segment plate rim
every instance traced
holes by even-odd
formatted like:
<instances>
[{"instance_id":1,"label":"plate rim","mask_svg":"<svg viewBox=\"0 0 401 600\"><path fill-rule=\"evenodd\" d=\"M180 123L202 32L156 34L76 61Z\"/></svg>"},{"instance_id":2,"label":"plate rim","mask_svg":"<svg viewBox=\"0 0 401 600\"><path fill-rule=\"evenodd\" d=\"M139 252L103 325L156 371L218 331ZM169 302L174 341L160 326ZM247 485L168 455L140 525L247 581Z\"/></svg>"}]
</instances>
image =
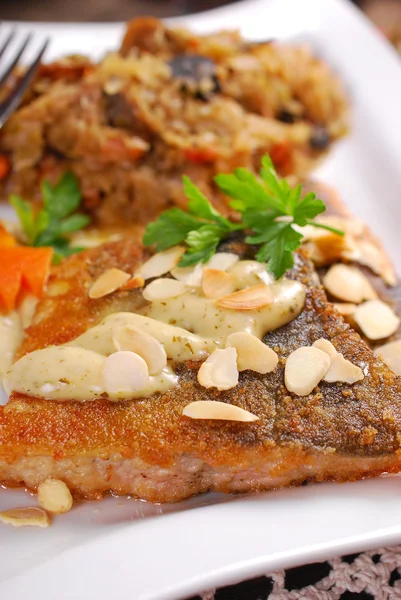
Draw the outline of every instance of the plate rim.
<instances>
[{"instance_id":1,"label":"plate rim","mask_svg":"<svg viewBox=\"0 0 401 600\"><path fill-rule=\"evenodd\" d=\"M274 555L270 553L257 557L253 557L200 573L194 577L177 581L168 588L141 592L137 599L144 600L171 600L197 593L207 587L220 586L263 574L268 570L291 567L301 563L327 559L333 555L365 550L380 545L401 542L401 524L397 526L380 528L361 534L319 543L294 552L289 551ZM401 81L401 66L395 52L361 13L345 0L305 0L303 9L309 11L323 5L327 15L347 15L355 23L359 23L360 28L385 57L389 66ZM54 574L67 567L71 562L68 551L26 572L19 583L14 576L0 583L0 591L7 589L13 590L13 600L23 600L24 585L29 585L31 589L42 581L44 576L49 580L56 581ZM265 9L268 5L277 4L276 0L247 0L207 11L167 20L193 25L193 20L201 21L211 19L224 20L226 15L238 17L249 8L258 7ZM80 29L82 33L90 27L120 31L124 24L118 21L110 24L100 23L87 23L13 22L20 27L46 29L50 27L69 29ZM215 510L217 506L208 506L170 515L165 515L161 518L167 523L174 519L190 521L192 514L197 513L201 519L206 519L210 512ZM151 523L159 522L158 517L145 522L126 525L125 531L118 527L111 535L113 538L122 536L126 538L128 531L133 531L134 527L146 527ZM82 570L86 569L84 558L85 553L92 544L99 545L98 541L85 544L72 551L81 557L71 560L77 567L80 559L82 563ZM284 0L291 6L300 0ZM114 597L123 599L133 597L128 594ZM106 545L112 541L110 537L104 541ZM359 486L366 482L357 484L343 484ZM401 148L401 142L393 148ZM153 531L155 525L150 525L149 529ZM85 598L91 598L86 591ZM239 501L235 500L233 505Z\"/></svg>"}]
</instances>

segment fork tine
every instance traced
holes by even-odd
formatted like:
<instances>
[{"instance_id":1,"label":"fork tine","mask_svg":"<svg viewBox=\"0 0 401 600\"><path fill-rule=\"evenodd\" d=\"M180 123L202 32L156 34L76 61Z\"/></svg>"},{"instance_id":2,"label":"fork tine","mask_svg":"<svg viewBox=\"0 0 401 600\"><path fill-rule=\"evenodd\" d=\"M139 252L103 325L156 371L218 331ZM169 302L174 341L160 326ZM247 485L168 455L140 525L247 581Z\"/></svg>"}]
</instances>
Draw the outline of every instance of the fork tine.
<instances>
[{"instance_id":1,"label":"fork tine","mask_svg":"<svg viewBox=\"0 0 401 600\"><path fill-rule=\"evenodd\" d=\"M2 46L0 48L0 58L1 58L13 39L15 35L16 32L15 29L10 32Z\"/></svg>"},{"instance_id":2,"label":"fork tine","mask_svg":"<svg viewBox=\"0 0 401 600\"><path fill-rule=\"evenodd\" d=\"M25 39L17 53L14 59L3 74L0 79L0 87L3 85L11 73L17 65L23 53L31 39L32 35L28 34Z\"/></svg>"},{"instance_id":3,"label":"fork tine","mask_svg":"<svg viewBox=\"0 0 401 600\"><path fill-rule=\"evenodd\" d=\"M18 106L24 94L32 80L35 74L42 57L45 52L50 40L47 38L41 47L34 60L29 67L20 81L7 99L0 103L0 128L2 127L9 116Z\"/></svg>"}]
</instances>

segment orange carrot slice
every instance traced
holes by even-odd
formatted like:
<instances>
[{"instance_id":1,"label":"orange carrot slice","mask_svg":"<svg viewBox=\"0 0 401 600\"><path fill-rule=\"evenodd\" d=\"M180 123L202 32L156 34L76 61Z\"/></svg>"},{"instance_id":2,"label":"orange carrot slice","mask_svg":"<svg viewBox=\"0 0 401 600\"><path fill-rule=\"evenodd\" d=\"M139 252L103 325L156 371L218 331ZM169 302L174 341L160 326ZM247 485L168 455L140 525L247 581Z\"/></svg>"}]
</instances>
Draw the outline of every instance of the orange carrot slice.
<instances>
[{"instance_id":1,"label":"orange carrot slice","mask_svg":"<svg viewBox=\"0 0 401 600\"><path fill-rule=\"evenodd\" d=\"M0 248L5 247L13 247L17 245L15 238L8 232L4 226L0 223Z\"/></svg>"},{"instance_id":2,"label":"orange carrot slice","mask_svg":"<svg viewBox=\"0 0 401 600\"><path fill-rule=\"evenodd\" d=\"M7 155L1 154L0 155L0 180L5 178L8 174L11 168L11 164L10 160Z\"/></svg>"},{"instance_id":3,"label":"orange carrot slice","mask_svg":"<svg viewBox=\"0 0 401 600\"><path fill-rule=\"evenodd\" d=\"M13 248L0 248L0 303L8 312L15 308L20 291L24 290L40 299L49 273L53 250L47 247L42 248L20 247Z\"/></svg>"}]
</instances>

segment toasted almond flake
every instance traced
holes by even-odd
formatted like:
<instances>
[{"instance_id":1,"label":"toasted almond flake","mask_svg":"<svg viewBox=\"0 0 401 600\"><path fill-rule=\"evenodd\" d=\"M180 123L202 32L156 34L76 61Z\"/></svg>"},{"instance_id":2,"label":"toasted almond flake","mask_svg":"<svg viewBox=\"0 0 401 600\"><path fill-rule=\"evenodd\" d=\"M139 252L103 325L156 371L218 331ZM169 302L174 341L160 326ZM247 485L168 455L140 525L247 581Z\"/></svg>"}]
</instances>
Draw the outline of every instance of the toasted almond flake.
<instances>
[{"instance_id":1,"label":"toasted almond flake","mask_svg":"<svg viewBox=\"0 0 401 600\"><path fill-rule=\"evenodd\" d=\"M386 338L395 333L400 325L400 320L391 308L385 303L379 300L370 300L357 307L353 317L359 327L366 337L372 340L376 340Z\"/></svg>"},{"instance_id":2,"label":"toasted almond flake","mask_svg":"<svg viewBox=\"0 0 401 600\"><path fill-rule=\"evenodd\" d=\"M272 274L268 272L266 263L262 263L252 260L241 260L227 271L236 278L238 290L246 287L250 287L261 283L268 284L274 283L274 278Z\"/></svg>"},{"instance_id":3,"label":"toasted almond flake","mask_svg":"<svg viewBox=\"0 0 401 600\"><path fill-rule=\"evenodd\" d=\"M205 266L211 269L214 269L222 271L226 271L235 265L239 261L239 257L235 254L222 252L216 252L206 264Z\"/></svg>"},{"instance_id":4,"label":"toasted almond flake","mask_svg":"<svg viewBox=\"0 0 401 600\"><path fill-rule=\"evenodd\" d=\"M337 356L337 351L333 344L328 340L323 338L320 338L313 343L312 346L326 353L330 358L332 363Z\"/></svg>"},{"instance_id":5,"label":"toasted almond flake","mask_svg":"<svg viewBox=\"0 0 401 600\"><path fill-rule=\"evenodd\" d=\"M48 514L43 509L36 507L26 507L22 508L19 508L7 510L0 513L0 522L12 525L16 527L31 526L46 528L50 525L50 520Z\"/></svg>"},{"instance_id":6,"label":"toasted almond flake","mask_svg":"<svg viewBox=\"0 0 401 600\"><path fill-rule=\"evenodd\" d=\"M362 369L358 366L354 365L340 353L338 353L332 362L330 367L323 380L330 383L336 382L340 382L352 384L365 378Z\"/></svg>"},{"instance_id":7,"label":"toasted almond flake","mask_svg":"<svg viewBox=\"0 0 401 600\"><path fill-rule=\"evenodd\" d=\"M118 351L130 351L136 353L144 359L148 367L150 376L161 372L167 365L167 357L166 352L162 344L153 337L147 333L131 326L122 326L115 331L113 337L113 343Z\"/></svg>"},{"instance_id":8,"label":"toasted almond flake","mask_svg":"<svg viewBox=\"0 0 401 600\"><path fill-rule=\"evenodd\" d=\"M171 270L171 275L176 279L183 282L189 287L201 287L202 282L203 270L203 265L199 263L193 267L176 267Z\"/></svg>"},{"instance_id":9,"label":"toasted almond flake","mask_svg":"<svg viewBox=\"0 0 401 600\"><path fill-rule=\"evenodd\" d=\"M72 508L73 502L71 493L65 482L57 479L48 478L38 486L37 494L39 503L42 508L54 514L60 514L68 512Z\"/></svg>"},{"instance_id":10,"label":"toasted almond flake","mask_svg":"<svg viewBox=\"0 0 401 600\"><path fill-rule=\"evenodd\" d=\"M162 276L172 270L178 263L186 248L179 246L175 246L167 250L157 253L140 266L136 274L141 276L145 280Z\"/></svg>"},{"instance_id":11,"label":"toasted almond flake","mask_svg":"<svg viewBox=\"0 0 401 600\"><path fill-rule=\"evenodd\" d=\"M231 347L224 349L216 349L206 360L201 366L198 372L197 378L200 385L208 389L215 387L220 391L234 388L238 383L237 354L236 349Z\"/></svg>"},{"instance_id":12,"label":"toasted almond flake","mask_svg":"<svg viewBox=\"0 0 401 600\"><path fill-rule=\"evenodd\" d=\"M126 283L131 277L131 275L117 268L112 268L107 270L99 276L91 286L88 293L90 299L97 299L113 293Z\"/></svg>"},{"instance_id":13,"label":"toasted almond flake","mask_svg":"<svg viewBox=\"0 0 401 600\"><path fill-rule=\"evenodd\" d=\"M120 289L124 291L127 291L135 289L141 288L144 286L145 280L140 276L134 276L125 283Z\"/></svg>"},{"instance_id":14,"label":"toasted almond flake","mask_svg":"<svg viewBox=\"0 0 401 600\"><path fill-rule=\"evenodd\" d=\"M274 300L274 295L270 287L264 284L260 284L253 286L221 298L216 301L217 305L221 307L241 311L256 310L265 306L272 304Z\"/></svg>"},{"instance_id":15,"label":"toasted almond flake","mask_svg":"<svg viewBox=\"0 0 401 600\"><path fill-rule=\"evenodd\" d=\"M401 340L397 340L383 345L375 349L375 353L380 356L386 365L397 375L401 375Z\"/></svg>"},{"instance_id":16,"label":"toasted almond flake","mask_svg":"<svg viewBox=\"0 0 401 600\"><path fill-rule=\"evenodd\" d=\"M377 299L377 294L366 276L356 267L343 264L336 264L330 268L323 278L323 284L327 291L335 297L345 301L358 304L366 300Z\"/></svg>"},{"instance_id":17,"label":"toasted almond flake","mask_svg":"<svg viewBox=\"0 0 401 600\"><path fill-rule=\"evenodd\" d=\"M208 298L217 298L231 294L236 288L236 280L232 275L221 270L218 270L206 267L203 271L202 288L204 295Z\"/></svg>"},{"instance_id":18,"label":"toasted almond flake","mask_svg":"<svg viewBox=\"0 0 401 600\"><path fill-rule=\"evenodd\" d=\"M195 419L226 420L244 422L253 422L260 419L252 413L241 408L233 405L217 401L196 401L187 405L183 410L182 415Z\"/></svg>"},{"instance_id":19,"label":"toasted almond flake","mask_svg":"<svg viewBox=\"0 0 401 600\"><path fill-rule=\"evenodd\" d=\"M50 283L47 287L46 292L47 296L54 297L64 295L70 290L71 286L70 282L65 280L60 280Z\"/></svg>"},{"instance_id":20,"label":"toasted almond flake","mask_svg":"<svg viewBox=\"0 0 401 600\"><path fill-rule=\"evenodd\" d=\"M119 397L124 397L128 394L137 392L145 388L149 381L149 372L148 367L144 359L136 353L129 351L119 351L107 357L103 369L104 386L106 391L113 400Z\"/></svg>"},{"instance_id":21,"label":"toasted almond flake","mask_svg":"<svg viewBox=\"0 0 401 600\"><path fill-rule=\"evenodd\" d=\"M353 303L333 303L333 305L339 313L343 316L352 316L354 313L357 307L357 305Z\"/></svg>"},{"instance_id":22,"label":"toasted almond flake","mask_svg":"<svg viewBox=\"0 0 401 600\"><path fill-rule=\"evenodd\" d=\"M285 369L285 384L288 390L300 396L304 396L309 395L325 375L329 369L331 361L329 355L316 347L301 347L291 353L287 359Z\"/></svg>"},{"instance_id":23,"label":"toasted almond flake","mask_svg":"<svg viewBox=\"0 0 401 600\"><path fill-rule=\"evenodd\" d=\"M169 278L160 278L151 282L143 291L143 296L146 300L151 302L155 301L166 300L170 298L178 297L188 291L188 289L185 283Z\"/></svg>"},{"instance_id":24,"label":"toasted almond flake","mask_svg":"<svg viewBox=\"0 0 401 600\"><path fill-rule=\"evenodd\" d=\"M375 273L381 276L389 286L394 286L396 282L396 276L393 268L387 257L386 253L377 245L368 240L359 238L353 240L353 244L350 244L350 250L344 254L344 258L354 261L367 266ZM369 236L369 232L365 226L364 237Z\"/></svg>"},{"instance_id":25,"label":"toasted almond flake","mask_svg":"<svg viewBox=\"0 0 401 600\"><path fill-rule=\"evenodd\" d=\"M228 336L226 342L226 347L234 347L237 351L237 366L239 371L250 370L263 374L273 371L276 367L278 363L278 355L258 338L250 333L244 332L235 332Z\"/></svg>"}]
</instances>

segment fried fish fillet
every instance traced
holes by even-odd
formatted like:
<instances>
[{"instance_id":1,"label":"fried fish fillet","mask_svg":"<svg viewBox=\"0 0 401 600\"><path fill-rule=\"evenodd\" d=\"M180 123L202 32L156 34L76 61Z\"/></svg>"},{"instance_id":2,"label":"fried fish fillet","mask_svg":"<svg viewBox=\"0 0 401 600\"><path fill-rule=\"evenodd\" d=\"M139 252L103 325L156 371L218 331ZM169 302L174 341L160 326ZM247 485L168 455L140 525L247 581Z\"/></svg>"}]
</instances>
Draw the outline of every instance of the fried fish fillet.
<instances>
[{"instance_id":1,"label":"fried fish fillet","mask_svg":"<svg viewBox=\"0 0 401 600\"><path fill-rule=\"evenodd\" d=\"M206 390L197 381L198 361L190 361L176 365L179 381L177 386L165 393L129 401L111 402L104 399L92 401L53 401L14 394L7 405L0 407L0 481L8 485L24 485L33 490L49 476L64 480L76 497L99 498L108 490L157 502L172 502L209 490L228 492L245 492L278 488L310 481L355 480L401 469L400 435L401 431L401 379L392 373L340 316L327 300L322 288L316 285L316 274L308 260L299 252L294 270L287 275L307 285L307 296L304 311L291 323L266 335L264 341L279 354L279 365L273 373L262 375L249 371L241 372L238 386L228 391ZM135 241L123 241L105 245L69 258L53 271L46 295L39 305L34 324L28 330L19 355L53 344L67 342L98 322L107 314L122 310L135 310L141 297L138 291L120 292L98 300L88 299L88 285L108 267L117 267L132 271L144 258L143 251ZM301 398L287 391L284 382L285 360L292 351L322 337L329 339L344 356L363 369L365 379L352 385L322 383L309 395ZM207 399L230 403L257 414L259 421L251 423L193 420L181 415L188 402ZM238 242L229 248L242 253L243 246Z\"/></svg>"}]
</instances>

